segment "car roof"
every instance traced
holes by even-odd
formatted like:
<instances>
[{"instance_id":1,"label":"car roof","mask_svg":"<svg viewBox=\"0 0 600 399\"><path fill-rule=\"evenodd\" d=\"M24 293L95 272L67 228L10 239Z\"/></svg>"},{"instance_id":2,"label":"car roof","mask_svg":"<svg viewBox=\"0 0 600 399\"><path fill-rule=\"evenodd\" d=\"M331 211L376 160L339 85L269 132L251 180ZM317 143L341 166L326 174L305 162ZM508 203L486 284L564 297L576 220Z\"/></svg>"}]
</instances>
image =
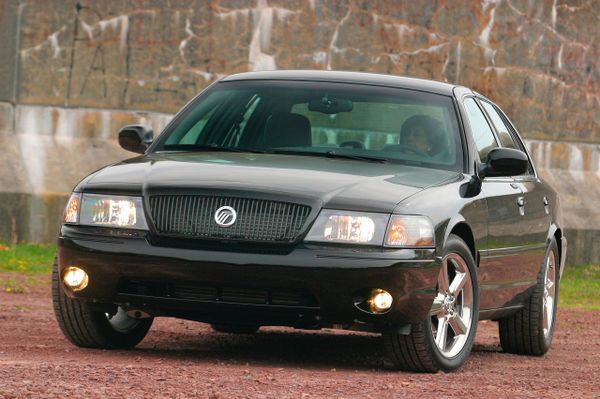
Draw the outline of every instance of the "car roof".
<instances>
[{"instance_id":1,"label":"car roof","mask_svg":"<svg viewBox=\"0 0 600 399\"><path fill-rule=\"evenodd\" d=\"M336 71L310 70L280 70L276 71L267 71L240 73L225 77L220 81L267 80L323 81L345 83L366 84L410 89L423 91L451 96L456 85L432 80L381 74L358 72Z\"/></svg>"}]
</instances>

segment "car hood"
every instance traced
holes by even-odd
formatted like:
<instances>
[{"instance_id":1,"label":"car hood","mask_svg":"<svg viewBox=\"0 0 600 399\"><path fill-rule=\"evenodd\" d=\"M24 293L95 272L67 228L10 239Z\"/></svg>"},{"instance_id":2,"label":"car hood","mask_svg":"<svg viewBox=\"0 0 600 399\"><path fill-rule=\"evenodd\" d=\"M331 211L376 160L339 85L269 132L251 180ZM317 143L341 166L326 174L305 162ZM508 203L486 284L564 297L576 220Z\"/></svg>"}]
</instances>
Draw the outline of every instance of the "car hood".
<instances>
[{"instance_id":1,"label":"car hood","mask_svg":"<svg viewBox=\"0 0 600 399\"><path fill-rule=\"evenodd\" d=\"M448 171L394 164L385 164L311 156L220 152L207 152L179 153L156 153L131 159L105 168L95 173L81 183L77 190L91 192L136 195L147 195L170 192L205 192L222 195L246 195L257 197L278 198L282 200L308 202L328 208L377 212L391 212L399 202L427 187L458 178L458 173Z\"/></svg>"}]
</instances>

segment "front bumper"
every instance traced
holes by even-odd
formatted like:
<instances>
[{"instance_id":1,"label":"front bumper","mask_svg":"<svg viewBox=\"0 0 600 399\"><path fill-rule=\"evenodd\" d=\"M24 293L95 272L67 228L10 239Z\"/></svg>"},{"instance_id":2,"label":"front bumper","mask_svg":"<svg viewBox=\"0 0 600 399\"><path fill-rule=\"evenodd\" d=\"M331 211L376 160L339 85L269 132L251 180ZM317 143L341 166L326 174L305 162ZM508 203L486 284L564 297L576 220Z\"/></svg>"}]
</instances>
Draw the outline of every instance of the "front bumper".
<instances>
[{"instance_id":1,"label":"front bumper","mask_svg":"<svg viewBox=\"0 0 600 399\"><path fill-rule=\"evenodd\" d=\"M63 227L59 240L58 259L59 274L65 267L78 266L89 274L89 284L83 291L73 292L63 287L68 296L97 304L117 304L128 309L142 310L150 314L178 317L213 323L272 325L283 325L313 328L364 323L381 328L388 326L400 326L423 320L429 312L434 297L440 262L432 250L388 250L299 245L288 253L253 253L235 252L235 243L229 246L234 251L185 249L153 245L145 238L120 238L88 235L78 232L76 228ZM373 314L357 306L373 288L383 288L394 296L392 309L384 314ZM309 300L299 302L280 300L287 293L299 293Z\"/></svg>"}]
</instances>

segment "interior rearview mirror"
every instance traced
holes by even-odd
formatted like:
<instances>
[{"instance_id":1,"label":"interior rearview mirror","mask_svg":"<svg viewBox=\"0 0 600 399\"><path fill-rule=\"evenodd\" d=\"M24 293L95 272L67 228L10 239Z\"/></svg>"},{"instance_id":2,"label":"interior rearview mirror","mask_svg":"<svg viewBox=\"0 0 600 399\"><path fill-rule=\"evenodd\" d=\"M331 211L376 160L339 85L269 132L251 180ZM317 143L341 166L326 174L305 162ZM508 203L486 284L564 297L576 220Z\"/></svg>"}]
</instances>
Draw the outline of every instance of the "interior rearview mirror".
<instances>
[{"instance_id":1,"label":"interior rearview mirror","mask_svg":"<svg viewBox=\"0 0 600 399\"><path fill-rule=\"evenodd\" d=\"M119 132L119 143L122 148L128 151L143 154L153 141L153 131L152 129L142 125L128 125L121 128Z\"/></svg>"},{"instance_id":2,"label":"interior rearview mirror","mask_svg":"<svg viewBox=\"0 0 600 399\"><path fill-rule=\"evenodd\" d=\"M351 100L339 98L331 97L326 94L321 98L310 100L308 104L308 110L315 112L319 112L330 115L339 113L344 112L351 112L353 109L353 104Z\"/></svg>"},{"instance_id":3,"label":"interior rearview mirror","mask_svg":"<svg viewBox=\"0 0 600 399\"><path fill-rule=\"evenodd\" d=\"M529 162L527 156L523 151L507 148L493 148L488 154L488 158L486 163L481 165L478 172L480 178L489 177L504 177L520 175L527 171Z\"/></svg>"}]
</instances>

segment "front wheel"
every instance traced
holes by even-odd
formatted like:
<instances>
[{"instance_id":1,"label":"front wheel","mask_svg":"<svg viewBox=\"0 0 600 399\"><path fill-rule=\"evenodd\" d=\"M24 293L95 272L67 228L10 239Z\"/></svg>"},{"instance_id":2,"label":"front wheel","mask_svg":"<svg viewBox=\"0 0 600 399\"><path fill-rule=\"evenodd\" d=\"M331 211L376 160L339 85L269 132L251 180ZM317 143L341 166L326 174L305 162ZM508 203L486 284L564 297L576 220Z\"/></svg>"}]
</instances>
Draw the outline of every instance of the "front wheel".
<instances>
[{"instance_id":1,"label":"front wheel","mask_svg":"<svg viewBox=\"0 0 600 399\"><path fill-rule=\"evenodd\" d=\"M456 370L466 361L474 342L478 318L479 304L479 293L473 257L467 245L457 236L450 234L445 249L436 289L436 294L429 315L420 323L412 324L410 334L404 335L396 331L389 331L382 334L393 365L397 368L406 371L433 372L441 370L446 372Z\"/></svg>"},{"instance_id":2,"label":"front wheel","mask_svg":"<svg viewBox=\"0 0 600 399\"><path fill-rule=\"evenodd\" d=\"M69 298L64 292L58 270L57 258L54 259L52 278L52 293L55 315L60 328L65 336L74 344L80 347L110 349L122 349L134 347L145 337L152 324L153 318L137 319L129 317L120 306L113 316L103 312L90 309L85 302Z\"/></svg>"}]
</instances>

